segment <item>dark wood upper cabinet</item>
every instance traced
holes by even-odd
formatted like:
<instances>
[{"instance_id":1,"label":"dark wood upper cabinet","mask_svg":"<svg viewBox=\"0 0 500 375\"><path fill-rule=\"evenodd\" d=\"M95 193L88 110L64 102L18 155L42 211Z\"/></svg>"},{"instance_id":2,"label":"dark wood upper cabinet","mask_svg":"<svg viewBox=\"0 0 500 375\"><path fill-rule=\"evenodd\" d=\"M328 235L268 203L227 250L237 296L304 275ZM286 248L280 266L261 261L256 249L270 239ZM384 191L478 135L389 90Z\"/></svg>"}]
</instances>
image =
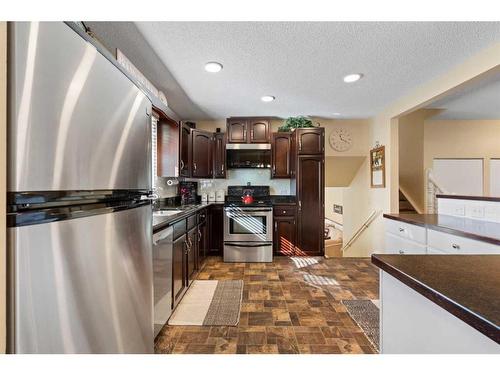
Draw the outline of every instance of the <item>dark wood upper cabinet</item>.
<instances>
[{"instance_id":1,"label":"dark wood upper cabinet","mask_svg":"<svg viewBox=\"0 0 500 375\"><path fill-rule=\"evenodd\" d=\"M297 175L296 179L297 189L297 244L296 251L297 255L323 255L324 251L324 155L311 156L298 156L297 161Z\"/></svg>"},{"instance_id":2,"label":"dark wood upper cabinet","mask_svg":"<svg viewBox=\"0 0 500 375\"><path fill-rule=\"evenodd\" d=\"M180 135L179 166L179 176L184 177L191 177L191 151L192 145L191 132L191 128L183 123L180 128Z\"/></svg>"},{"instance_id":3,"label":"dark wood upper cabinet","mask_svg":"<svg viewBox=\"0 0 500 375\"><path fill-rule=\"evenodd\" d=\"M248 135L249 143L270 143L270 121L267 119L249 119L248 124Z\"/></svg>"},{"instance_id":4,"label":"dark wood upper cabinet","mask_svg":"<svg viewBox=\"0 0 500 375\"><path fill-rule=\"evenodd\" d=\"M231 118L227 119L227 143L270 143L270 120L267 118L252 118Z\"/></svg>"},{"instance_id":5,"label":"dark wood upper cabinet","mask_svg":"<svg viewBox=\"0 0 500 375\"><path fill-rule=\"evenodd\" d=\"M278 133L272 133L272 163L271 178L291 178L291 133L280 132Z\"/></svg>"},{"instance_id":6,"label":"dark wood upper cabinet","mask_svg":"<svg viewBox=\"0 0 500 375\"><path fill-rule=\"evenodd\" d=\"M193 129L191 130L192 144L192 152L191 159L192 161L191 176L195 178L211 178L213 169L212 160L212 152L213 134L202 130Z\"/></svg>"},{"instance_id":7,"label":"dark wood upper cabinet","mask_svg":"<svg viewBox=\"0 0 500 375\"><path fill-rule=\"evenodd\" d=\"M226 178L226 133L214 133L213 154L213 178Z\"/></svg>"},{"instance_id":8,"label":"dark wood upper cabinet","mask_svg":"<svg viewBox=\"0 0 500 375\"><path fill-rule=\"evenodd\" d=\"M297 151L298 155L320 155L324 154L324 128L316 127L314 128L304 128L295 130L296 143Z\"/></svg>"},{"instance_id":9,"label":"dark wood upper cabinet","mask_svg":"<svg viewBox=\"0 0 500 375\"><path fill-rule=\"evenodd\" d=\"M247 119L227 119L227 143L247 143L248 139L247 134L248 125L247 123Z\"/></svg>"}]
</instances>

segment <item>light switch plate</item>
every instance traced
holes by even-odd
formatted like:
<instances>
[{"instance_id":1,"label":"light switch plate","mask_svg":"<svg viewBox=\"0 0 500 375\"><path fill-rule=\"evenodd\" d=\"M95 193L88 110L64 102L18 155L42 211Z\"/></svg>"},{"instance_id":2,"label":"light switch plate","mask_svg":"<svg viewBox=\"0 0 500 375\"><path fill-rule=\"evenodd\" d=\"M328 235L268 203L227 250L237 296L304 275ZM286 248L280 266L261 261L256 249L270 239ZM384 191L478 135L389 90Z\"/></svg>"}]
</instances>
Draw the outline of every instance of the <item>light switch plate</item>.
<instances>
[{"instance_id":1,"label":"light switch plate","mask_svg":"<svg viewBox=\"0 0 500 375\"><path fill-rule=\"evenodd\" d=\"M465 205L458 205L454 207L454 215L461 216L465 216Z\"/></svg>"},{"instance_id":2,"label":"light switch plate","mask_svg":"<svg viewBox=\"0 0 500 375\"><path fill-rule=\"evenodd\" d=\"M480 206L472 206L470 210L471 214L469 215L474 218L484 218L485 214L485 212L484 207Z\"/></svg>"}]
</instances>

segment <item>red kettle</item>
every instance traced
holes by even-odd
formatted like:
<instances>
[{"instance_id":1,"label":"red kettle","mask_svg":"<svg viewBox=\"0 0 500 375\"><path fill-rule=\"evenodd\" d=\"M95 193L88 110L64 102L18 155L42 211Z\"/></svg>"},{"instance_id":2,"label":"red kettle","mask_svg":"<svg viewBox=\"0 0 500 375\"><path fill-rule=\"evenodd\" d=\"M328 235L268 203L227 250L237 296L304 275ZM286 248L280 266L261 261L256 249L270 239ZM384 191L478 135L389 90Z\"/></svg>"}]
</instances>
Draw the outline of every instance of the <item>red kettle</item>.
<instances>
[{"instance_id":1,"label":"red kettle","mask_svg":"<svg viewBox=\"0 0 500 375\"><path fill-rule=\"evenodd\" d=\"M252 195L248 192L247 191L243 197L242 195L242 202L245 204L249 204L253 203L254 200Z\"/></svg>"}]
</instances>

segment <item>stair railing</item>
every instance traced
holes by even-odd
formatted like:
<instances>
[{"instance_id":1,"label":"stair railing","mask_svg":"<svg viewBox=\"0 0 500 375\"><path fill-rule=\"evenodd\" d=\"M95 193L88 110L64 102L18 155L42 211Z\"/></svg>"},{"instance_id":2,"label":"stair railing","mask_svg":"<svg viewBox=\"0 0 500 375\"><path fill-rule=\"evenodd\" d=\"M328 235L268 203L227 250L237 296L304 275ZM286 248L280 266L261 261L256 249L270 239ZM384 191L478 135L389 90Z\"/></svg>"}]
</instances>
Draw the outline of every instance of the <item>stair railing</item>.
<instances>
[{"instance_id":1,"label":"stair railing","mask_svg":"<svg viewBox=\"0 0 500 375\"><path fill-rule=\"evenodd\" d=\"M349 241L342 247L341 251L344 253L351 246L369 226L380 213L382 211L378 210L374 210L358 229L356 231Z\"/></svg>"},{"instance_id":2,"label":"stair railing","mask_svg":"<svg viewBox=\"0 0 500 375\"><path fill-rule=\"evenodd\" d=\"M440 185L436 180L432 173L432 169L427 169L426 174L427 181L426 186L427 200L426 205L427 213L432 214L437 213L438 209L437 205L437 201L436 194L448 194L449 192Z\"/></svg>"}]
</instances>

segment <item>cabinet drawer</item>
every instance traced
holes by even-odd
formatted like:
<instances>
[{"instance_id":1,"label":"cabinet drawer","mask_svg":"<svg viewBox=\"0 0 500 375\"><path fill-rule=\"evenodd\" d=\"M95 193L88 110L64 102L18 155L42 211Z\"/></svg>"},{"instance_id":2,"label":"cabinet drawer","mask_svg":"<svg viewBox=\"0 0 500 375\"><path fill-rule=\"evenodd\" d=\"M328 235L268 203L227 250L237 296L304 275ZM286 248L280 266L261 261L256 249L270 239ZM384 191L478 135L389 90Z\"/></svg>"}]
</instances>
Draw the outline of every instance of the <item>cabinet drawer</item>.
<instances>
[{"instance_id":1,"label":"cabinet drawer","mask_svg":"<svg viewBox=\"0 0 500 375\"><path fill-rule=\"evenodd\" d=\"M449 254L500 254L500 246L495 245L488 243L446 233L429 229L428 232L428 246L433 249L442 251Z\"/></svg>"},{"instance_id":2,"label":"cabinet drawer","mask_svg":"<svg viewBox=\"0 0 500 375\"><path fill-rule=\"evenodd\" d=\"M195 227L197 223L197 214L195 214L187 218L187 230L189 230Z\"/></svg>"},{"instance_id":3,"label":"cabinet drawer","mask_svg":"<svg viewBox=\"0 0 500 375\"><path fill-rule=\"evenodd\" d=\"M295 216L296 214L296 206L294 205L276 205L278 206L274 206L273 210L274 216Z\"/></svg>"},{"instance_id":4,"label":"cabinet drawer","mask_svg":"<svg viewBox=\"0 0 500 375\"><path fill-rule=\"evenodd\" d=\"M425 245L427 241L426 240L426 228L396 220L389 219L385 219L385 223L386 231L399 236Z\"/></svg>"},{"instance_id":5,"label":"cabinet drawer","mask_svg":"<svg viewBox=\"0 0 500 375\"><path fill-rule=\"evenodd\" d=\"M173 224L173 236L174 240L175 240L181 236L186 232L186 220L184 219L182 220L177 222Z\"/></svg>"},{"instance_id":6,"label":"cabinet drawer","mask_svg":"<svg viewBox=\"0 0 500 375\"><path fill-rule=\"evenodd\" d=\"M421 244L399 236L392 233L386 233L385 238L385 254L427 254L427 249L425 244Z\"/></svg>"}]
</instances>

